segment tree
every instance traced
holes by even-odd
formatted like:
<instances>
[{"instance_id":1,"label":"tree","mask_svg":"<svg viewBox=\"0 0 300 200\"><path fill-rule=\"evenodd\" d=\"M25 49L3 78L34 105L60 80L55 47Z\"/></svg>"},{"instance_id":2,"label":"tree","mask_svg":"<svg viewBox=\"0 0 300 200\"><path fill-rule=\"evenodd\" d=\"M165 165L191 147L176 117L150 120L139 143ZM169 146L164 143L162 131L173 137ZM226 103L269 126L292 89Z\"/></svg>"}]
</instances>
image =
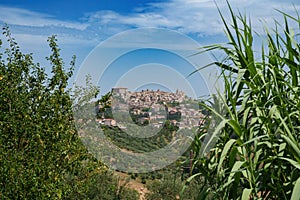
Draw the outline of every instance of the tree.
<instances>
[{"instance_id":1,"label":"tree","mask_svg":"<svg viewBox=\"0 0 300 200\"><path fill-rule=\"evenodd\" d=\"M56 44L57 40L55 36L49 37L48 41L52 54L47 58L52 68L51 76L45 73L45 69L34 63L31 54L23 54L15 40L12 36L7 26L5 26L2 33L7 37L8 48L0 54L0 138L0 199L89 199L95 193L101 197L101 191L105 191L107 199L120 198L118 182L108 171L106 167L92 157L81 142L74 124L72 110L72 103L74 102L67 87L69 79L72 75L75 64L75 56L71 62L68 70L64 70L64 63L59 54L60 50ZM102 181L111 180L109 184L103 185L97 177L102 174ZM90 92L95 92L95 88L91 88ZM3 44L0 40L0 49ZM106 188L115 188L110 190Z\"/></svg>"}]
</instances>

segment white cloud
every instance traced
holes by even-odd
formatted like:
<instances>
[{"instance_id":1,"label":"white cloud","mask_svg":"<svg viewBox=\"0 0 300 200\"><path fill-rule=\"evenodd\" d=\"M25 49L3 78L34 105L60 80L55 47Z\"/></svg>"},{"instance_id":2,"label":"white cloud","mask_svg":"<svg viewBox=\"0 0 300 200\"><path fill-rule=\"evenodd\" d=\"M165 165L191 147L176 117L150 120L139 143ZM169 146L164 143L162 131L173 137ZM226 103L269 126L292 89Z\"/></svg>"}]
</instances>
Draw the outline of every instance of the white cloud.
<instances>
[{"instance_id":1,"label":"white cloud","mask_svg":"<svg viewBox=\"0 0 300 200\"><path fill-rule=\"evenodd\" d=\"M172 29L188 35L193 35L203 36L200 40L208 44L211 37L219 34L223 35L223 26L214 1L212 0L170 0L163 2L150 3L142 7L138 7L128 14L123 14L110 10L104 10L92 13L88 13L81 18L75 21L67 21L62 19L58 19L54 16L19 8L5 7L0 5L0 22L5 22L9 24L13 34L22 47L28 48L28 52L36 52L47 45L47 36L54 34L58 34L59 44L63 45L63 49L67 46L68 51L73 53L74 48L79 51L74 54L81 54L91 49L97 45L102 41L115 34L134 28L150 27ZM291 2L276 0L263 0L259 1L249 0L230 0L231 5L235 11L239 10L251 17L252 25L256 30L262 31L262 20L270 27L273 23L273 18L282 19L282 15L273 9L277 8L294 16L295 10L300 10L300 4L299 0L294 0L295 9ZM220 9L226 18L230 17L225 0L218 0L217 3ZM169 40L170 46L177 48L176 43L177 41L170 38L163 38L165 42ZM180 45L178 48L184 48ZM137 42L140 39L136 38Z\"/></svg>"},{"instance_id":2,"label":"white cloud","mask_svg":"<svg viewBox=\"0 0 300 200\"><path fill-rule=\"evenodd\" d=\"M172 0L164 2L149 3L143 7L136 7L131 14L122 14L109 10L104 10L92 13L88 13L78 20L73 22L57 19L53 16L24 9L0 6L0 21L8 23L12 29L14 34L19 34L38 35L32 37L39 37L40 35L47 36L54 34L63 35L61 42L78 44L95 45L101 41L113 35L132 28L152 27L157 28L165 28L179 31L185 34L193 34L201 36L211 36L219 34L223 34L223 26L214 1L212 0ZM264 0L259 1L249 0L231 0L230 2L234 10L239 10L251 17L253 27L260 32L262 29L262 20L269 26L273 24L273 18L282 19L281 14L273 9L277 8L290 14L296 11L291 2ZM216 3L226 18L229 18L228 8L225 0L220 0ZM300 2L294 2L296 9L300 11ZM41 41L35 39L27 41L35 43ZM21 37L21 40L27 40L28 37Z\"/></svg>"},{"instance_id":3,"label":"white cloud","mask_svg":"<svg viewBox=\"0 0 300 200\"><path fill-rule=\"evenodd\" d=\"M98 22L99 25L104 26L117 27L121 25L131 27L159 27L175 29L187 34L213 35L223 33L223 24L222 24L214 0L172 0L167 2L151 3L144 7L136 8L135 13L124 15L111 11L99 12L89 14L88 18L94 22ZM286 2L266 0L257 1L251 0L231 0L230 3L233 9L237 12L237 9L251 17L253 27L262 27L262 21L266 22L268 25L272 25L274 18L278 19L282 19L282 15L274 9L279 9L290 14L295 11L292 2ZM229 18L228 8L225 0L216 2L218 6L226 18ZM300 4L295 2L294 2L296 9L300 10Z\"/></svg>"},{"instance_id":4,"label":"white cloud","mask_svg":"<svg viewBox=\"0 0 300 200\"><path fill-rule=\"evenodd\" d=\"M25 9L8 7L0 6L0 20L5 23L13 25L28 26L38 27L51 26L55 26L69 28L81 30L83 30L89 25L77 22L71 22L60 20L54 19L54 17L53 16L27 10Z\"/></svg>"},{"instance_id":5,"label":"white cloud","mask_svg":"<svg viewBox=\"0 0 300 200\"><path fill-rule=\"evenodd\" d=\"M50 49L47 40L48 37L52 35L57 35L58 44L64 51L68 58L75 54L80 56L80 51L87 51L84 49L90 49L99 43L99 39L85 30L89 27L89 22L75 21L69 21L58 19L53 16L20 8L6 7L0 5L0 24L7 23L12 33L12 35L16 40L24 52L28 53L32 53L38 58L38 62L44 62L44 58L49 55ZM0 35L0 38L5 40L3 35ZM8 45L5 42L4 45Z\"/></svg>"}]
</instances>

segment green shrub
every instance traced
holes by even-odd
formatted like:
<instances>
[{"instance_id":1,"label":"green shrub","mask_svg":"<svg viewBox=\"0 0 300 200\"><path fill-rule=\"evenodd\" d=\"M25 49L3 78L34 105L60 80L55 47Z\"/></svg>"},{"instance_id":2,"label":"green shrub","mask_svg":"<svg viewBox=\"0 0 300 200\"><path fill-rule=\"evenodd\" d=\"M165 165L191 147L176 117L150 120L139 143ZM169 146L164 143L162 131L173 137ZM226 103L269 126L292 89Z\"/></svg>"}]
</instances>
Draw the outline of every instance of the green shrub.
<instances>
[{"instance_id":1,"label":"green shrub","mask_svg":"<svg viewBox=\"0 0 300 200\"><path fill-rule=\"evenodd\" d=\"M179 173L175 173L175 171L171 172L173 173L168 172L164 172L163 177L159 180L157 179L153 181L149 181L149 183L147 183L147 187L150 191L151 192L146 195L147 200L176 200L174 199L191 200L198 199L199 195L199 192L203 184L201 181L197 181L195 180L190 183L189 187L187 187L185 191L182 191L182 187L184 186L185 181L181 179L181 177Z\"/></svg>"}]
</instances>

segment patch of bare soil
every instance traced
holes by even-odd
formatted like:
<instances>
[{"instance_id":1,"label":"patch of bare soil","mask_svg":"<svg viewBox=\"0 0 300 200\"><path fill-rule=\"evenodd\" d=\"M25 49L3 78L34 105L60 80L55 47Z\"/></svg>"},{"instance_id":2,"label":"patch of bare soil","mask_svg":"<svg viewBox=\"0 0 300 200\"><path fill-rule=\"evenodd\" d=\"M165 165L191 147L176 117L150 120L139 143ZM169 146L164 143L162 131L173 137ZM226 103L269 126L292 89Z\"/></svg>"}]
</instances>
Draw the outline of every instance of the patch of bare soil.
<instances>
[{"instance_id":1,"label":"patch of bare soil","mask_svg":"<svg viewBox=\"0 0 300 200\"><path fill-rule=\"evenodd\" d=\"M128 183L127 183L125 187L136 190L138 192L139 196L139 200L146 200L146 194L150 192L146 187L145 185L136 180L130 179ZM129 175L125 173L119 172L115 172L116 176L117 174L119 178L120 176L120 184L124 184L129 177Z\"/></svg>"}]
</instances>

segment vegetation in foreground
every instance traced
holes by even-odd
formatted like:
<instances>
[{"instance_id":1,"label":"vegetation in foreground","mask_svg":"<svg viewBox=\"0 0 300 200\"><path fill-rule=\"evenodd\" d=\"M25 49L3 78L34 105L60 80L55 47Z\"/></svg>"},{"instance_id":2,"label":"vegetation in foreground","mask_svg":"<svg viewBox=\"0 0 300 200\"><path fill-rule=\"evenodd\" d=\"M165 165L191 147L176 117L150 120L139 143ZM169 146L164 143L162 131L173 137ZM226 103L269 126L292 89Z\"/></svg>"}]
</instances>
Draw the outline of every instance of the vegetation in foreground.
<instances>
[{"instance_id":1,"label":"vegetation in foreground","mask_svg":"<svg viewBox=\"0 0 300 200\"><path fill-rule=\"evenodd\" d=\"M8 48L0 54L0 140L0 199L127 199L138 199L138 194L134 191L126 189L108 169L89 154L79 138L74 125L72 111L72 104L76 98L78 103L82 104L90 99L91 92L94 96L96 89L92 87L85 91L90 91L84 96L73 96L67 89L68 79L72 76L75 60L73 59L68 70L64 70L64 64L59 54L59 50L54 36L48 40L52 53L47 59L52 67L52 73L50 77L45 73L45 69L34 63L31 55L22 53L20 48L12 37L8 28L4 27L3 32L7 40ZM73 94L80 94L80 88Z\"/></svg>"},{"instance_id":2,"label":"vegetation in foreground","mask_svg":"<svg viewBox=\"0 0 300 200\"><path fill-rule=\"evenodd\" d=\"M213 45L205 47L203 51L212 51L216 50L224 52L226 57L223 61L214 63L222 70L222 77L225 83L224 92L202 106L206 106L214 116L207 133L201 133L195 139L194 154L199 156L194 159L194 167L198 173L193 174L187 181L203 179L204 183L202 189L199 193L199 199L285 199L300 199L300 128L300 50L299 39L300 17L295 18L283 13L284 24L275 21L276 28L271 31L265 28L260 56L253 49L254 38L251 23L242 15L235 15L229 5L233 24L228 24L220 13L229 40L227 44L221 45ZM296 26L295 30L289 27L291 23ZM210 150L211 144L215 140L216 144ZM200 139L206 135L203 145Z\"/></svg>"}]
</instances>

